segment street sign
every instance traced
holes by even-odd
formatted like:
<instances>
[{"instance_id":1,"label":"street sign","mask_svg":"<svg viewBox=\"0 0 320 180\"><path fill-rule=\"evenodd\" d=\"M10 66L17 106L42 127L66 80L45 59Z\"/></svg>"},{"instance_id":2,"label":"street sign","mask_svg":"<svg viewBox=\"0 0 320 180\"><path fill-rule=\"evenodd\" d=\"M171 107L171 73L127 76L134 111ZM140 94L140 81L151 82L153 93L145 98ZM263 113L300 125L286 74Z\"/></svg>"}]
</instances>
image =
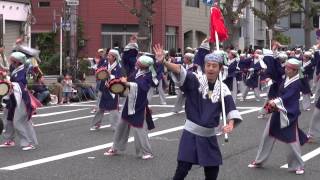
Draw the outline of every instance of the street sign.
<instances>
[{"instance_id":1,"label":"street sign","mask_svg":"<svg viewBox=\"0 0 320 180\"><path fill-rule=\"evenodd\" d=\"M79 4L79 0L66 0L68 6L78 6Z\"/></svg>"},{"instance_id":2,"label":"street sign","mask_svg":"<svg viewBox=\"0 0 320 180\"><path fill-rule=\"evenodd\" d=\"M203 3L207 5L208 6L212 6L214 2L214 0L203 0Z\"/></svg>"}]
</instances>

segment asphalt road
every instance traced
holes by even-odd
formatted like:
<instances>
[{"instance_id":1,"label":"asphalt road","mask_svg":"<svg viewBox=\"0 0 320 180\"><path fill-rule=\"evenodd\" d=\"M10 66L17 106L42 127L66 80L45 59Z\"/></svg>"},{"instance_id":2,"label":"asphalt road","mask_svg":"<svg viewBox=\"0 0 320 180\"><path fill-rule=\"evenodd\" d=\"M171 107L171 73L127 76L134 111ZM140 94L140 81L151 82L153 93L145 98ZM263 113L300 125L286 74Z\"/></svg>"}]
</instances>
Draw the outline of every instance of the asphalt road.
<instances>
[{"instance_id":1,"label":"asphalt road","mask_svg":"<svg viewBox=\"0 0 320 180\"><path fill-rule=\"evenodd\" d=\"M83 102L57 106L51 106L40 108L33 120L38 139L40 143L36 150L25 152L18 146L10 148L0 149L0 180L126 180L170 180L175 171L178 146L182 127L185 117L184 111L177 114L171 113L176 96L167 96L167 105L159 105L159 97L155 96L151 102L156 128L149 133L151 145L154 152L155 158L150 160L143 160L135 156L134 144L130 138L127 151L120 155L112 157L107 157L103 155L106 148L111 146L113 134L111 128L107 126L97 131L89 131L89 127L93 114L89 113L95 102L93 101ZM320 176L320 156L313 157L306 162L304 175L296 175L280 167L286 164L286 157L283 143L277 141L269 160L262 169L250 169L246 166L255 158L262 133L265 127L266 120L256 118L258 108L262 106L263 102L256 102L251 94L250 99L244 102L238 102L237 106L244 120L242 124L230 135L228 143L224 143L223 136L219 136L220 147L223 154L224 164L220 168L219 179L228 180L293 180L297 179L318 180ZM186 180L200 180L204 179L203 168L194 165ZM306 132L313 111L308 112L302 112L299 122L301 128ZM318 155L320 151L319 144L307 144L302 147L303 155L313 151ZM106 114L103 123L108 126L108 114Z\"/></svg>"}]
</instances>

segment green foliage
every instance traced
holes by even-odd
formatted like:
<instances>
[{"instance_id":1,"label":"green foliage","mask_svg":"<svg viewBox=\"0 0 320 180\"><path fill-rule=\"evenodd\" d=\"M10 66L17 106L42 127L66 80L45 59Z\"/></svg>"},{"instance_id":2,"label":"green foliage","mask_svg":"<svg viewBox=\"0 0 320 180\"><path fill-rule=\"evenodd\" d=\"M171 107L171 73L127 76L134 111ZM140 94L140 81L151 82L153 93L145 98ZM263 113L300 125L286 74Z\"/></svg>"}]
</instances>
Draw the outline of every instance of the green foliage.
<instances>
[{"instance_id":1,"label":"green foliage","mask_svg":"<svg viewBox=\"0 0 320 180\"><path fill-rule=\"evenodd\" d=\"M79 16L78 20L77 29L77 38L78 46L78 50L80 50L85 47L86 38L85 40L84 35L84 25L83 21Z\"/></svg>"},{"instance_id":2,"label":"green foliage","mask_svg":"<svg viewBox=\"0 0 320 180\"><path fill-rule=\"evenodd\" d=\"M280 43L280 44L284 44L286 45L290 44L291 40L292 39L288 36L286 36L280 32L276 32L274 35L274 39Z\"/></svg>"},{"instance_id":3,"label":"green foliage","mask_svg":"<svg viewBox=\"0 0 320 180\"><path fill-rule=\"evenodd\" d=\"M89 68L91 64L90 63L87 59L82 58L80 59L79 60L79 65L78 63L79 67L79 71L82 73L80 74L85 73L86 75L90 74L90 70Z\"/></svg>"},{"instance_id":4,"label":"green foliage","mask_svg":"<svg viewBox=\"0 0 320 180\"><path fill-rule=\"evenodd\" d=\"M58 45L55 38L56 36L56 34L52 32L48 33L41 33L37 36L36 43L39 48L40 52L40 58L41 60L40 67L44 74L47 75L59 74L59 54L56 54L56 49L58 46Z\"/></svg>"}]
</instances>

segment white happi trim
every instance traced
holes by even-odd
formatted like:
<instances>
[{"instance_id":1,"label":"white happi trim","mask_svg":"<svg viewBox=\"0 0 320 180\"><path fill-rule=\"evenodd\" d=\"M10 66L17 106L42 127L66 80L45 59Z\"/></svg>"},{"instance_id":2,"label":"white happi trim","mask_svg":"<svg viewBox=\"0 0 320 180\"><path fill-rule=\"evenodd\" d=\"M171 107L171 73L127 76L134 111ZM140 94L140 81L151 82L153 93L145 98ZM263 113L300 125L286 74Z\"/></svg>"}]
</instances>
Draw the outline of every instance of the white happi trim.
<instances>
[{"instance_id":1,"label":"white happi trim","mask_svg":"<svg viewBox=\"0 0 320 180\"><path fill-rule=\"evenodd\" d=\"M233 119L241 120L242 121L243 120L238 110L234 110L230 111L227 115L227 118L228 120Z\"/></svg>"},{"instance_id":2,"label":"white happi trim","mask_svg":"<svg viewBox=\"0 0 320 180\"><path fill-rule=\"evenodd\" d=\"M180 74L177 74L171 73L172 77L172 79L178 87L180 87L184 84L187 74L187 73L186 69L182 66L180 66Z\"/></svg>"},{"instance_id":3,"label":"white happi trim","mask_svg":"<svg viewBox=\"0 0 320 180\"><path fill-rule=\"evenodd\" d=\"M148 70L140 70L140 68L136 74L135 78L137 78L143 75L144 75L150 71Z\"/></svg>"},{"instance_id":4,"label":"white happi trim","mask_svg":"<svg viewBox=\"0 0 320 180\"><path fill-rule=\"evenodd\" d=\"M290 79L287 77L286 77L284 85L284 89L285 88L292 83L298 80L299 80L299 74L296 75Z\"/></svg>"},{"instance_id":5,"label":"white happi trim","mask_svg":"<svg viewBox=\"0 0 320 180\"><path fill-rule=\"evenodd\" d=\"M303 68L304 68L309 65L311 64L311 60L308 61L304 63L303 61Z\"/></svg>"},{"instance_id":6,"label":"white happi trim","mask_svg":"<svg viewBox=\"0 0 320 180\"><path fill-rule=\"evenodd\" d=\"M13 76L18 73L20 71L24 69L24 64L21 65L15 69L13 71L11 74L11 76ZM18 75L16 75L16 76L17 76Z\"/></svg>"},{"instance_id":7,"label":"white happi trim","mask_svg":"<svg viewBox=\"0 0 320 180\"><path fill-rule=\"evenodd\" d=\"M138 44L136 43L130 43L126 45L124 49L124 51L127 51L131 49L135 49L138 50Z\"/></svg>"},{"instance_id":8,"label":"white happi trim","mask_svg":"<svg viewBox=\"0 0 320 180\"><path fill-rule=\"evenodd\" d=\"M267 69L267 66L263 60L264 59L260 59L259 61L261 68L266 69Z\"/></svg>"},{"instance_id":9,"label":"white happi trim","mask_svg":"<svg viewBox=\"0 0 320 180\"><path fill-rule=\"evenodd\" d=\"M228 71L229 67L224 65L223 66L222 79L223 80L225 80L226 79L228 75Z\"/></svg>"},{"instance_id":10,"label":"white happi trim","mask_svg":"<svg viewBox=\"0 0 320 180\"><path fill-rule=\"evenodd\" d=\"M216 135L215 128L207 128L199 125L187 119L184 126L184 129L193 134L204 137L211 137Z\"/></svg>"},{"instance_id":11,"label":"white happi trim","mask_svg":"<svg viewBox=\"0 0 320 180\"><path fill-rule=\"evenodd\" d=\"M137 84L133 82L129 82L129 86L130 86L129 92L127 98L128 96L128 115L132 115L135 114L135 108L137 96L138 90L138 86Z\"/></svg>"},{"instance_id":12,"label":"white happi trim","mask_svg":"<svg viewBox=\"0 0 320 180\"><path fill-rule=\"evenodd\" d=\"M202 74L201 75L193 73L198 78L199 84L200 84L198 89L201 94L203 99L207 99L208 92L209 90L208 81L206 75ZM215 83L214 89L213 89L211 97L208 97L211 99L212 103L216 103L219 101L220 95L220 80L217 79ZM232 94L231 93L227 86L223 83L222 84L222 88L224 97L225 97Z\"/></svg>"},{"instance_id":13,"label":"white happi trim","mask_svg":"<svg viewBox=\"0 0 320 180\"><path fill-rule=\"evenodd\" d=\"M118 63L115 61L111 66L109 62L108 65L108 71L110 71L110 72L116 67Z\"/></svg>"},{"instance_id":14,"label":"white happi trim","mask_svg":"<svg viewBox=\"0 0 320 180\"><path fill-rule=\"evenodd\" d=\"M290 124L290 123L289 119L287 115L287 111L285 107L284 106L283 102L281 98L277 98L272 101L277 105L275 106L279 109L280 113L280 124L281 128L284 128L289 126Z\"/></svg>"},{"instance_id":15,"label":"white happi trim","mask_svg":"<svg viewBox=\"0 0 320 180\"><path fill-rule=\"evenodd\" d=\"M15 82L12 82L12 87L13 93L15 97L17 106L15 107L19 107L22 102L23 102L22 99L22 93L19 83Z\"/></svg>"}]
</instances>

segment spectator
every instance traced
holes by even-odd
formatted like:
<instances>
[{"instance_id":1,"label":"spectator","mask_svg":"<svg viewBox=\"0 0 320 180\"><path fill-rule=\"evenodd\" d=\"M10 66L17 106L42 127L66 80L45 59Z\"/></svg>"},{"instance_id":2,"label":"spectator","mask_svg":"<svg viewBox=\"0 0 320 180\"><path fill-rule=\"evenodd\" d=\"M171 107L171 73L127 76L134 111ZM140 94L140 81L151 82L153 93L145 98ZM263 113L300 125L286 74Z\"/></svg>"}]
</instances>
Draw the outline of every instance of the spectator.
<instances>
[{"instance_id":1,"label":"spectator","mask_svg":"<svg viewBox=\"0 0 320 180\"><path fill-rule=\"evenodd\" d=\"M62 80L63 89L63 93L62 102L61 100L60 104L64 104L63 103L65 99L68 104L70 103L70 99L72 95L72 77L68 74L67 73L64 77L63 82Z\"/></svg>"},{"instance_id":2,"label":"spectator","mask_svg":"<svg viewBox=\"0 0 320 180\"><path fill-rule=\"evenodd\" d=\"M79 92L81 96L81 98L88 99L88 98L92 100L96 100L96 98L95 93L93 88L90 84L85 81L87 79L83 78L80 78L80 80L75 80L74 86L75 84L75 90L76 88Z\"/></svg>"},{"instance_id":3,"label":"spectator","mask_svg":"<svg viewBox=\"0 0 320 180\"><path fill-rule=\"evenodd\" d=\"M34 81L34 82L31 87L33 94L42 104L47 105L50 101L50 93L47 86L44 84L44 80L43 76L37 76Z\"/></svg>"},{"instance_id":4,"label":"spectator","mask_svg":"<svg viewBox=\"0 0 320 180\"><path fill-rule=\"evenodd\" d=\"M51 94L56 95L58 99L58 103L60 104L64 103L62 101L63 91L63 87L62 83L63 77L59 76L57 79L57 82L53 83L51 87Z\"/></svg>"}]
</instances>

